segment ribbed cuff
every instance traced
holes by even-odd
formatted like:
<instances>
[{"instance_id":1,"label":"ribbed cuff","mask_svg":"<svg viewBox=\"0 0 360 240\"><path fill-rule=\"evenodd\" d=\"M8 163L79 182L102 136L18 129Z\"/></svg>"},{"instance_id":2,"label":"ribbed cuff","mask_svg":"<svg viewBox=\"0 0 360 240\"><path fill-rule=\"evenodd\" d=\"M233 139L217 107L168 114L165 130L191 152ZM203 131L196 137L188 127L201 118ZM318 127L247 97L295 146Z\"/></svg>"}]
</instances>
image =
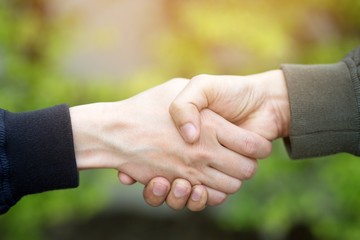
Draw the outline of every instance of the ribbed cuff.
<instances>
[{"instance_id":1,"label":"ribbed cuff","mask_svg":"<svg viewBox=\"0 0 360 240\"><path fill-rule=\"evenodd\" d=\"M75 158L72 130L70 116L68 106L64 105L31 112L23 113L15 113L5 112L6 153L10 168L11 184L12 195L15 200L19 200L24 195L42 192L50 190L70 188L78 186L78 173Z\"/></svg>"},{"instance_id":2,"label":"ribbed cuff","mask_svg":"<svg viewBox=\"0 0 360 240\"><path fill-rule=\"evenodd\" d=\"M6 147L4 119L4 115L5 111L2 109L0 109L0 214L7 212L11 206L15 204L15 201L13 200L12 193L10 185L10 176L9 163L7 158L6 155L5 147Z\"/></svg>"},{"instance_id":3,"label":"ribbed cuff","mask_svg":"<svg viewBox=\"0 0 360 240\"><path fill-rule=\"evenodd\" d=\"M293 158L298 158L317 157L342 152L347 152L352 154L359 155L359 132L360 120L357 101L354 84L345 63L341 62L336 64L316 65L296 65L286 64L282 65L288 89L290 103L291 117L290 132L289 137L284 140L289 154Z\"/></svg>"}]
</instances>

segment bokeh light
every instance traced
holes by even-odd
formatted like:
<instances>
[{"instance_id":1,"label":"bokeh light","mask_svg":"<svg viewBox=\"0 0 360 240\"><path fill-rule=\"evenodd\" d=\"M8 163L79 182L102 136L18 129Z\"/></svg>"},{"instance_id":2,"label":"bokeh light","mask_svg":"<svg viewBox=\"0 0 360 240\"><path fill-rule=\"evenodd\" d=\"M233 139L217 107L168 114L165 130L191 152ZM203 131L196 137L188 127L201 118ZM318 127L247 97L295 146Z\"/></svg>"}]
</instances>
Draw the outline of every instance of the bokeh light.
<instances>
[{"instance_id":1,"label":"bokeh light","mask_svg":"<svg viewBox=\"0 0 360 240\"><path fill-rule=\"evenodd\" d=\"M245 75L278 68L281 63L294 63L309 64L337 62L360 42L360 1L307 0L297 1L273 0L151 0L77 0L50 1L40 0L5 0L0 2L0 107L14 111L26 111L64 103L74 105L102 101L118 101L175 77L190 78L200 73ZM271 157L260 162L259 170L254 179L245 183L240 192L230 197L222 207L209 208L202 213L191 214L186 210L175 212L164 206L157 209L146 205L142 199L141 186L123 187L117 181L115 171L97 170L81 173L81 186L73 190L52 192L26 197L8 213L0 217L0 239L10 240L25 239L101 239L147 239L151 236L161 239L220 239L304 239L357 239L360 234L360 161L355 157L343 154L324 158L295 161L289 159L280 140L274 143L274 151Z\"/></svg>"}]
</instances>

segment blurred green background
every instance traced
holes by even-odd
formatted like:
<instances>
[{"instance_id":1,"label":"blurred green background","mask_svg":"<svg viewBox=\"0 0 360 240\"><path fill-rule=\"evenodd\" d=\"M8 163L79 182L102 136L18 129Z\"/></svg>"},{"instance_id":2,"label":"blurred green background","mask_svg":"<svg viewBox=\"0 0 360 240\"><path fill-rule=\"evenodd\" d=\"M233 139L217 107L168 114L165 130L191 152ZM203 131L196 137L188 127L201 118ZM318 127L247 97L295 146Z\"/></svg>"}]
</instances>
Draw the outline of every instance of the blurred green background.
<instances>
[{"instance_id":1,"label":"blurred green background","mask_svg":"<svg viewBox=\"0 0 360 240\"><path fill-rule=\"evenodd\" d=\"M297 1L273 0L152 0L90 1L1 0L0 8L0 106L11 111L27 111L63 103L76 105L93 102L121 100L174 77L191 77L201 73L246 75L276 68L282 63L335 63L360 43L360 0L307 0ZM360 231L360 163L358 158L344 154L318 159L299 161L289 160L281 141L274 143L274 151L271 157L260 162L259 170L254 179L244 184L240 192L230 197L223 206L208 209L201 213L192 214L187 211L175 212L164 206L157 209L146 206L142 199L141 186L124 187L117 183L116 172L106 170L92 171L81 173L81 186L73 190L52 192L26 197L5 215L0 216L0 239L10 240L25 239L148 239L156 231L158 239L200 239L216 229L208 239L272 239L358 239Z\"/></svg>"}]
</instances>

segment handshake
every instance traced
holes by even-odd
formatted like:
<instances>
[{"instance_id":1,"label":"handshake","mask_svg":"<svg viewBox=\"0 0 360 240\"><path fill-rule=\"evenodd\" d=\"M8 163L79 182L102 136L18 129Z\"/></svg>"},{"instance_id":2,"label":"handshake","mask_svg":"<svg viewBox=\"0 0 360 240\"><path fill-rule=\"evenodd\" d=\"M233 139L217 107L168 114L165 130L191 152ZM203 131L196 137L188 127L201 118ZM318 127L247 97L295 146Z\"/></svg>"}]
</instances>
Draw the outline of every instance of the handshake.
<instances>
[{"instance_id":1,"label":"handshake","mask_svg":"<svg viewBox=\"0 0 360 240\"><path fill-rule=\"evenodd\" d=\"M112 168L117 170L120 181L125 184L139 182L145 185L144 196L147 203L153 206L159 206L165 201L171 208L180 209L186 207L194 211L200 211L207 205L213 206L222 203L228 195L238 191L243 181L251 178L256 172L258 159L266 158L271 152L271 140L283 137L289 154L293 158L313 157L345 152L359 156L360 96L360 47L350 53L340 62L333 64L311 65L282 65L282 70L275 70L248 76L221 76L199 75L190 81L185 79L174 79L123 101L110 103L98 103L73 107L61 106L28 113L15 114L0 109L0 213L4 213L25 195L56 189L76 187L78 183L78 170L101 168Z\"/></svg>"},{"instance_id":2,"label":"handshake","mask_svg":"<svg viewBox=\"0 0 360 240\"><path fill-rule=\"evenodd\" d=\"M159 206L165 201L172 209L181 209L186 206L193 211L200 211L207 205L213 206L222 203L228 195L238 191L243 181L251 178L256 172L258 159L266 158L271 152L271 141L277 138L288 136L290 117L289 100L284 75L280 69L246 77L198 75L190 81L185 79L174 79L123 101L110 103L100 103L78 106L70 108L76 159L78 169L112 168L117 170L120 181L125 184L139 182L144 184L144 200L152 206Z\"/></svg>"}]
</instances>

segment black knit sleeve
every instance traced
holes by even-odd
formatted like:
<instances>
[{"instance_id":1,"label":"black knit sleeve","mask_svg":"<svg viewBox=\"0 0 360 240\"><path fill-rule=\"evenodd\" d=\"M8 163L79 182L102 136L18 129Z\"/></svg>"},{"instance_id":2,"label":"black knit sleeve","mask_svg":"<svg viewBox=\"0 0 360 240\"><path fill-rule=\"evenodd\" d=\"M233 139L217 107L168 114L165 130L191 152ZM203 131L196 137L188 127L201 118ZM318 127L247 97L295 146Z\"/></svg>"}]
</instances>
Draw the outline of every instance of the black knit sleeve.
<instances>
[{"instance_id":1,"label":"black knit sleeve","mask_svg":"<svg viewBox=\"0 0 360 240\"><path fill-rule=\"evenodd\" d=\"M9 207L15 204L15 202L13 199L11 192L10 186L9 169L9 165L5 150L6 147L5 142L5 136L4 115L5 111L1 109L0 110L0 213L4 213L4 212L8 211Z\"/></svg>"},{"instance_id":2,"label":"black knit sleeve","mask_svg":"<svg viewBox=\"0 0 360 240\"><path fill-rule=\"evenodd\" d=\"M13 113L2 110L0 112L0 214L5 212L25 195L43 192L50 190L78 187L78 173L75 158L72 130L70 116L68 106L64 105L59 106L31 112L21 113Z\"/></svg>"}]
</instances>

